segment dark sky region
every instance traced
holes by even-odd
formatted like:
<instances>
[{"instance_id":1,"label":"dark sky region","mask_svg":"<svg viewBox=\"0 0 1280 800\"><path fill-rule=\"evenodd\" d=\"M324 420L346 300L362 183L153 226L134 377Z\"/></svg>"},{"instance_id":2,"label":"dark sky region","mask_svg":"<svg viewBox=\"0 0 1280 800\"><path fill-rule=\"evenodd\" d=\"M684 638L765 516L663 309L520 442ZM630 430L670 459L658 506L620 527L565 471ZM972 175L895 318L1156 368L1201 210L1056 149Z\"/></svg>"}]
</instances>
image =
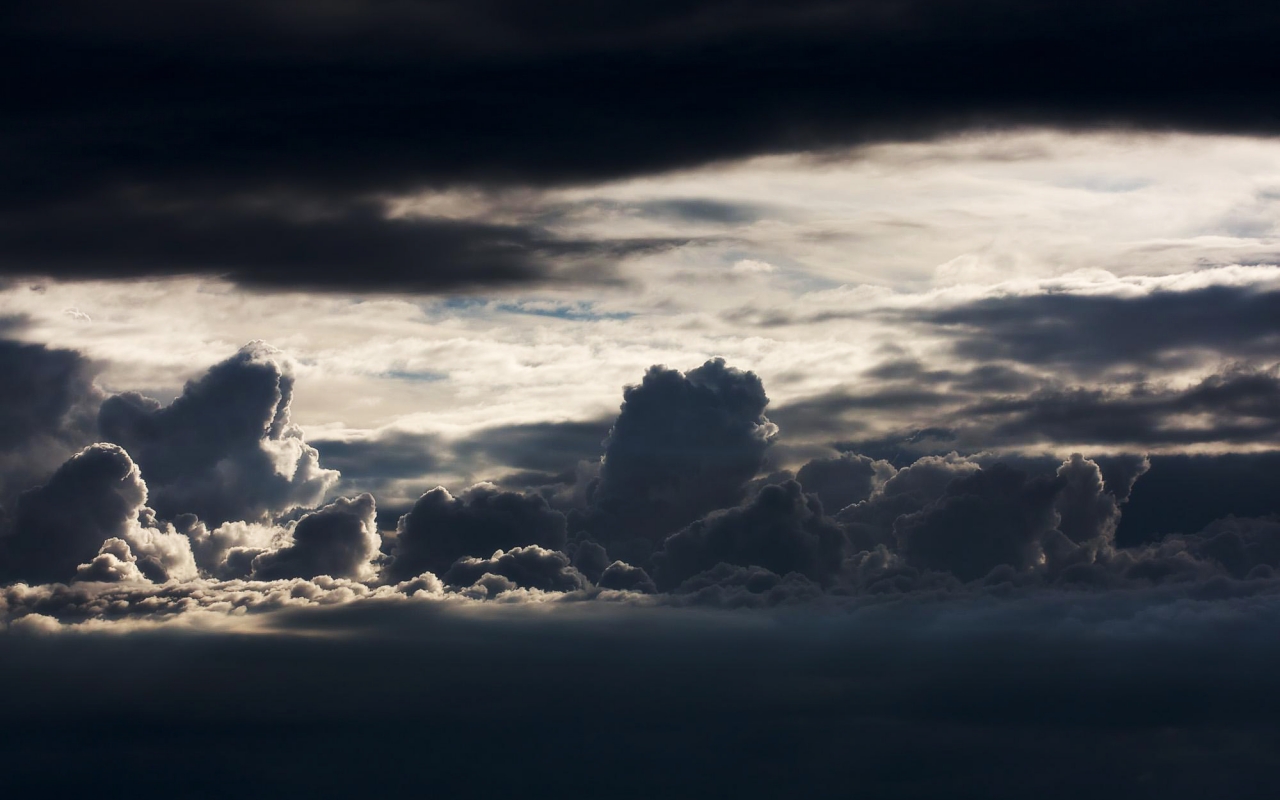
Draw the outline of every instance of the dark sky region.
<instances>
[{"instance_id":1,"label":"dark sky region","mask_svg":"<svg viewBox=\"0 0 1280 800\"><path fill-rule=\"evenodd\" d=\"M0 633L0 781L6 797L450 797L1273 798L1280 764L1280 80L1280 11L1262 2L921 0L566 2L350 0L49 0L0 10Z\"/></svg>"}]
</instances>

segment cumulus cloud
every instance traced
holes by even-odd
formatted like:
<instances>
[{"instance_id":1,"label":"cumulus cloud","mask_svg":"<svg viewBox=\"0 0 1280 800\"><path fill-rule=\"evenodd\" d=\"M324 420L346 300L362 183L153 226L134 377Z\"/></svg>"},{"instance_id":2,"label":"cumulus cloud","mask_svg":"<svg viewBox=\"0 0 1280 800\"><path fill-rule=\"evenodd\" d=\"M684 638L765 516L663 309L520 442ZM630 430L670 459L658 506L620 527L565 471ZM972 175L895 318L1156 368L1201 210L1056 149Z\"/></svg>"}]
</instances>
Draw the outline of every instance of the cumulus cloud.
<instances>
[{"instance_id":1,"label":"cumulus cloud","mask_svg":"<svg viewBox=\"0 0 1280 800\"><path fill-rule=\"evenodd\" d=\"M999 464L956 480L948 485L943 496L926 510L902 517L895 524L895 533L906 561L919 568L950 572L965 581L981 578L997 566L1008 565L1020 570L1038 564L1042 554L1040 539L1057 526L1058 518L1054 506L1061 488L1059 481L1030 477L1012 468Z\"/></svg>"},{"instance_id":2,"label":"cumulus cloud","mask_svg":"<svg viewBox=\"0 0 1280 800\"><path fill-rule=\"evenodd\" d=\"M113 582L146 581L145 577L137 565L137 561L127 541L117 538L110 538L103 543L98 554L89 562L77 567L76 580L99 582Z\"/></svg>"},{"instance_id":3,"label":"cumulus cloud","mask_svg":"<svg viewBox=\"0 0 1280 800\"><path fill-rule=\"evenodd\" d=\"M667 589L675 588L688 579L723 563L745 567L762 567L778 574L797 572L819 581L831 576L839 569L846 545L845 535L832 520L824 516L820 502L805 494L799 483L789 481L783 484L767 486L747 505L714 513L667 538L654 557L655 577L659 585Z\"/></svg>"},{"instance_id":4,"label":"cumulus cloud","mask_svg":"<svg viewBox=\"0 0 1280 800\"><path fill-rule=\"evenodd\" d=\"M506 551L534 545L552 550L564 547L566 540L566 522L564 514L550 508L542 496L500 491L491 485L481 483L456 498L441 486L423 495L399 522L393 546L393 558L385 570L391 580L405 580L428 571L443 575L461 557L483 558L499 550Z\"/></svg>"},{"instance_id":5,"label":"cumulus cloud","mask_svg":"<svg viewBox=\"0 0 1280 800\"><path fill-rule=\"evenodd\" d=\"M500 550L485 558L465 556L457 560L441 577L446 584L461 587L472 587L478 585L484 589L482 596L494 595L517 587L556 592L566 592L589 588L590 582L570 564L567 554L533 545L516 547L504 552Z\"/></svg>"},{"instance_id":6,"label":"cumulus cloud","mask_svg":"<svg viewBox=\"0 0 1280 800\"><path fill-rule=\"evenodd\" d=\"M845 507L867 499L880 484L894 476L894 469L886 462L873 460L865 456L852 453L844 453L836 457L810 460L796 474L796 478L806 492L817 495L826 512L833 514Z\"/></svg>"},{"instance_id":7,"label":"cumulus cloud","mask_svg":"<svg viewBox=\"0 0 1280 800\"><path fill-rule=\"evenodd\" d=\"M766 450L778 431L763 413L768 402L761 380L754 374L727 366L722 359L714 359L686 373L660 367L650 368L640 385L627 387L620 412L606 440L599 480L591 497L592 505L607 518L595 524L600 538L607 541L629 536L657 543L666 535L711 511L735 505L743 496L744 488L762 466Z\"/></svg>"},{"instance_id":8,"label":"cumulus cloud","mask_svg":"<svg viewBox=\"0 0 1280 800\"><path fill-rule=\"evenodd\" d=\"M164 519L191 512L212 525L232 520L258 520L293 508L315 506L337 479L338 473L320 467L317 451L304 441L301 430L289 421L294 378L278 352L257 341L245 346L235 355L211 368L202 378L188 383L182 394L168 406L136 393L117 394L103 402L98 418L102 436L126 448L136 460L152 491L151 504Z\"/></svg>"},{"instance_id":9,"label":"cumulus cloud","mask_svg":"<svg viewBox=\"0 0 1280 800\"><path fill-rule=\"evenodd\" d=\"M605 568L596 582L601 589L608 589L647 593L655 593L658 589L645 570L625 563L621 561L614 561Z\"/></svg>"},{"instance_id":10,"label":"cumulus cloud","mask_svg":"<svg viewBox=\"0 0 1280 800\"><path fill-rule=\"evenodd\" d=\"M311 578L322 575L339 578L370 579L377 572L373 560L378 554L381 543L376 524L376 505L372 495L364 494L354 498L341 498L319 510L303 516L293 527L290 543L279 549L260 554L252 562L253 577L263 580L286 578Z\"/></svg>"},{"instance_id":11,"label":"cumulus cloud","mask_svg":"<svg viewBox=\"0 0 1280 800\"><path fill-rule=\"evenodd\" d=\"M0 567L8 579L41 582L68 580L75 576L78 566L91 561L107 539L124 539L147 501L147 489L137 466L122 448L99 443L83 450L60 467L44 485L24 493L17 506L13 532L2 540L3 558Z\"/></svg>"},{"instance_id":12,"label":"cumulus cloud","mask_svg":"<svg viewBox=\"0 0 1280 800\"><path fill-rule=\"evenodd\" d=\"M94 385L95 365L75 351L0 339L0 373L5 377L0 383L0 509L10 508L20 492L41 482L68 457L96 439L94 419L103 393Z\"/></svg>"},{"instance_id":13,"label":"cumulus cloud","mask_svg":"<svg viewBox=\"0 0 1280 800\"><path fill-rule=\"evenodd\" d=\"M130 564L151 580L188 579L196 577L196 566L187 536L157 522L147 506L148 489L136 464L122 448L109 444L95 444L79 452L55 471L46 484L24 493L19 500L12 533L0 540L0 569L9 579L36 582L67 581L77 576L81 566L99 564L95 571L114 567L111 559ZM122 565L118 567L132 574L132 569ZM121 551L115 541L127 546Z\"/></svg>"},{"instance_id":14,"label":"cumulus cloud","mask_svg":"<svg viewBox=\"0 0 1280 800\"><path fill-rule=\"evenodd\" d=\"M1063 483L1056 504L1056 510L1060 518L1056 528L1074 543L1099 542L1108 545L1112 544L1120 516L1120 502L1115 495L1105 491L1103 473L1098 465L1079 454L1074 454L1057 469L1056 475Z\"/></svg>"}]
</instances>

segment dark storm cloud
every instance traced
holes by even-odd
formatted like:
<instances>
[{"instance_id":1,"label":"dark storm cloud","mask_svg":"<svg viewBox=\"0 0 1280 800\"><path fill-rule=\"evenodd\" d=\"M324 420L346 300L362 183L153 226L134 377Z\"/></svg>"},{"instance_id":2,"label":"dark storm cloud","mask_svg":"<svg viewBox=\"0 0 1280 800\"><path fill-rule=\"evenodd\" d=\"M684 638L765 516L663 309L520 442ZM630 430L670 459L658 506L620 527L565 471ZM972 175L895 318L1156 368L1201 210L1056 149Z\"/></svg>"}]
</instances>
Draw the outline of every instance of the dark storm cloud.
<instances>
[{"instance_id":1,"label":"dark storm cloud","mask_svg":"<svg viewBox=\"0 0 1280 800\"><path fill-rule=\"evenodd\" d=\"M798 470L795 477L808 493L817 495L824 509L833 514L846 506L867 499L875 489L880 479L889 477L885 468L866 456L846 453L835 457L811 460Z\"/></svg>"},{"instance_id":2,"label":"dark storm cloud","mask_svg":"<svg viewBox=\"0 0 1280 800\"><path fill-rule=\"evenodd\" d=\"M338 475L319 466L317 451L303 441L301 431L289 421L294 377L278 362L276 353L265 344L252 343L185 386L182 394L168 406L133 392L113 396L103 403L98 419L102 436L125 447L140 466L152 492L151 504L165 519L189 512L214 525L229 520L251 520L318 503Z\"/></svg>"},{"instance_id":3,"label":"dark storm cloud","mask_svg":"<svg viewBox=\"0 0 1280 800\"><path fill-rule=\"evenodd\" d=\"M311 578L322 575L338 578L370 578L373 571L371 562L378 554L381 540L377 532L375 501L371 495L365 494L354 498L341 498L319 510L302 517L293 528L291 543L283 548L257 556L252 563L254 577L263 581L283 578Z\"/></svg>"},{"instance_id":4,"label":"dark storm cloud","mask_svg":"<svg viewBox=\"0 0 1280 800\"><path fill-rule=\"evenodd\" d=\"M654 556L655 578L659 586L671 590L688 579L723 563L745 567L762 567L777 574L797 572L815 580L827 579L839 569L847 542L844 534L832 520L824 515L821 504L815 497L805 495L802 487L793 480L784 484L767 486L750 502L744 506L714 513L667 538Z\"/></svg>"},{"instance_id":5,"label":"dark storm cloud","mask_svg":"<svg viewBox=\"0 0 1280 800\"><path fill-rule=\"evenodd\" d=\"M808 150L1006 125L1117 126L1267 133L1280 130L1268 51L1280 22L1265 4L1111 3L920 0L872 6L851 0L775 4L742 0L647 4L556 4L533 13L519 3L336 3L249 2L169 4L148 0L104 7L81 0L58 0L5 11L0 31L0 69L17 77L2 90L6 112L0 131L0 260L8 273L75 275L218 273L252 285L432 290L562 277L565 258L577 277L600 275L595 266L645 243L562 242L534 227L384 220L369 212L368 199L427 186L586 183L767 152ZM697 203L664 210L713 222L742 219L737 210ZM284 210L318 205L331 211L326 224ZM208 198L274 198L287 202L236 206Z\"/></svg>"},{"instance_id":6,"label":"dark storm cloud","mask_svg":"<svg viewBox=\"0 0 1280 800\"><path fill-rule=\"evenodd\" d=\"M113 445L94 445L79 453L60 467L44 485L24 493L18 502L12 533L0 540L0 572L9 581L46 582L67 581L76 575L77 566L93 560L106 539L125 537L147 499L147 489L135 464L122 449Z\"/></svg>"},{"instance_id":7,"label":"dark storm cloud","mask_svg":"<svg viewBox=\"0 0 1280 800\"><path fill-rule=\"evenodd\" d=\"M633 173L758 152L934 133L950 127L1003 122L1125 123L1221 130L1274 130L1278 123L1265 52L1280 22L1270 9L1233 1L1209 10L1192 3L1110 3L911 2L873 8L858 2L713 2L663 3L640 11L630 4L559 4L535 15L515 3L354 4L204 3L178 14L159 2L136 2L107 14L92 3L65 0L8 12L4 50L7 72L41 77L8 88L9 123L2 130L15 185L37 174L54 187L179 180L244 181L272 185L319 183L370 188L475 179L563 180Z\"/></svg>"},{"instance_id":8,"label":"dark storm cloud","mask_svg":"<svg viewBox=\"0 0 1280 800\"><path fill-rule=\"evenodd\" d=\"M423 495L399 522L393 550L394 558L385 571L392 580L406 580L427 571L442 575L459 559L467 556L485 558L497 551L535 545L553 550L563 547L566 541L566 522L563 514L550 508L542 496L500 491L481 484L456 498L443 488L436 488Z\"/></svg>"},{"instance_id":9,"label":"dark storm cloud","mask_svg":"<svg viewBox=\"0 0 1280 800\"><path fill-rule=\"evenodd\" d=\"M714 359L686 373L657 366L649 368L641 384L626 388L622 408L606 439L599 480L590 498L594 508L605 516L595 523L602 539L637 537L654 542L712 510L733 506L743 497L744 488L761 467L776 427L763 415L768 402L761 380L754 374L726 366L724 359Z\"/></svg>"},{"instance_id":10,"label":"dark storm cloud","mask_svg":"<svg viewBox=\"0 0 1280 800\"><path fill-rule=\"evenodd\" d=\"M222 276L248 288L298 287L316 290L437 291L540 281L609 281L614 263L627 255L666 248L678 243L656 240L573 241L559 239L537 226L442 219L390 218L378 203L352 200L334 201L304 195L214 200L180 195L142 200L126 196L97 197L74 204L33 204L0 212L0 271L14 275L52 275L75 278L130 277L193 274Z\"/></svg>"},{"instance_id":11,"label":"dark storm cloud","mask_svg":"<svg viewBox=\"0 0 1280 800\"><path fill-rule=\"evenodd\" d=\"M1273 356L1280 344L1280 292L1234 287L1219 286L1176 292L1159 291L1137 298L1052 294L991 298L952 308L915 312L915 318L951 331L958 337L954 348L960 355L984 361L1008 360L1033 365L1070 367L1087 373L1119 368L1144 368L1179 365L1203 356Z\"/></svg>"},{"instance_id":12,"label":"dark storm cloud","mask_svg":"<svg viewBox=\"0 0 1280 800\"><path fill-rule=\"evenodd\" d=\"M102 393L93 383L97 367L77 352L8 340L0 340L0 497L0 509L10 507L18 493L39 483L72 454L96 438L95 420ZM3 528L3 514L0 510L0 532ZM14 328L21 326L21 320L15 320Z\"/></svg>"},{"instance_id":13,"label":"dark storm cloud","mask_svg":"<svg viewBox=\"0 0 1280 800\"><path fill-rule=\"evenodd\" d=\"M965 582L980 578L999 565L1009 565L1021 570L1033 566L1040 554L1040 539L1057 525L1054 503L1062 486L1057 482L1033 478L998 463L994 467L955 480L948 485L942 498L924 511L903 517L894 524L904 559L917 568L950 572Z\"/></svg>"}]
</instances>

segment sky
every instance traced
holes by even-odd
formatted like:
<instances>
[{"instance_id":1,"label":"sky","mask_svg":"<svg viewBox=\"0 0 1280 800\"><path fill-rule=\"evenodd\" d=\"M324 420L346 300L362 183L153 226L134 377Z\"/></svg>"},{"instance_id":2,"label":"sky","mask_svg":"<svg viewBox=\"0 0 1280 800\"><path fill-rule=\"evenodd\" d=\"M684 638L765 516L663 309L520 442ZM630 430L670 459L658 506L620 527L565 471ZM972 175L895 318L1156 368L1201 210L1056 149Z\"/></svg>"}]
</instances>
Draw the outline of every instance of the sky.
<instances>
[{"instance_id":1,"label":"sky","mask_svg":"<svg viewBox=\"0 0 1280 800\"><path fill-rule=\"evenodd\" d=\"M53 0L0 11L0 311L0 762L20 791L130 797L584 793L607 797L1268 797L1280 736L1273 680L1280 653L1280 88L1272 53L1280 12L1255 3L956 0L755 0L565 1L285 0Z\"/></svg>"}]
</instances>

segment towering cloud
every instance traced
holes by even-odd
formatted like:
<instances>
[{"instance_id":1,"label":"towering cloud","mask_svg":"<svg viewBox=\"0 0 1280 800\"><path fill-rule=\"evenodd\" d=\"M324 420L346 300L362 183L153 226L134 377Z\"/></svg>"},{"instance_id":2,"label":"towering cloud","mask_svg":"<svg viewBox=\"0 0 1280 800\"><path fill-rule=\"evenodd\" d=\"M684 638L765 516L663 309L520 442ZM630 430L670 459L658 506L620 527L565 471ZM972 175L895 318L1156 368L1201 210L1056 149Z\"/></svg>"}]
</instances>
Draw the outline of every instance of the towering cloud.
<instances>
[{"instance_id":1,"label":"towering cloud","mask_svg":"<svg viewBox=\"0 0 1280 800\"><path fill-rule=\"evenodd\" d=\"M45 484L24 494L18 504L13 534L0 541L4 553L0 568L9 580L48 582L70 580L79 565L93 560L106 539L125 537L147 499L147 489L137 466L123 449L112 445L94 445L79 453L60 467Z\"/></svg>"},{"instance_id":2,"label":"towering cloud","mask_svg":"<svg viewBox=\"0 0 1280 800\"><path fill-rule=\"evenodd\" d=\"M768 401L761 381L755 374L728 367L722 359L714 359L686 373L660 367L650 368L640 385L627 388L620 412L606 441L599 481L592 497L593 505L608 518L596 526L601 539L618 539L630 536L656 543L670 533L713 510L733 506L742 499L744 486L757 473L777 429L763 414Z\"/></svg>"},{"instance_id":3,"label":"towering cloud","mask_svg":"<svg viewBox=\"0 0 1280 800\"><path fill-rule=\"evenodd\" d=\"M93 384L95 369L87 359L73 351L0 339L0 499L0 521L3 517L2 509L10 508L19 493L41 482L65 459L95 438L95 416L102 394Z\"/></svg>"},{"instance_id":4,"label":"towering cloud","mask_svg":"<svg viewBox=\"0 0 1280 800\"><path fill-rule=\"evenodd\" d=\"M256 520L295 508L316 505L337 479L337 473L320 467L317 451L304 442L301 430L289 421L294 379L277 351L257 341L245 346L234 356L212 367L205 376L187 384L181 396L168 406L133 392L117 395L104 402L98 418L102 436L125 447L137 461L151 489L153 507L165 519L189 512L212 524L233 520Z\"/></svg>"},{"instance_id":5,"label":"towering cloud","mask_svg":"<svg viewBox=\"0 0 1280 800\"><path fill-rule=\"evenodd\" d=\"M186 536L158 525L145 505L148 493L137 467L124 450L112 444L91 445L61 466L43 486L28 491L19 500L13 533L0 540L0 572L8 580L35 582L68 581L78 576L88 580L102 579L104 571L127 577L138 571L149 579L163 581L172 578L190 579L196 576L195 562Z\"/></svg>"}]
</instances>

